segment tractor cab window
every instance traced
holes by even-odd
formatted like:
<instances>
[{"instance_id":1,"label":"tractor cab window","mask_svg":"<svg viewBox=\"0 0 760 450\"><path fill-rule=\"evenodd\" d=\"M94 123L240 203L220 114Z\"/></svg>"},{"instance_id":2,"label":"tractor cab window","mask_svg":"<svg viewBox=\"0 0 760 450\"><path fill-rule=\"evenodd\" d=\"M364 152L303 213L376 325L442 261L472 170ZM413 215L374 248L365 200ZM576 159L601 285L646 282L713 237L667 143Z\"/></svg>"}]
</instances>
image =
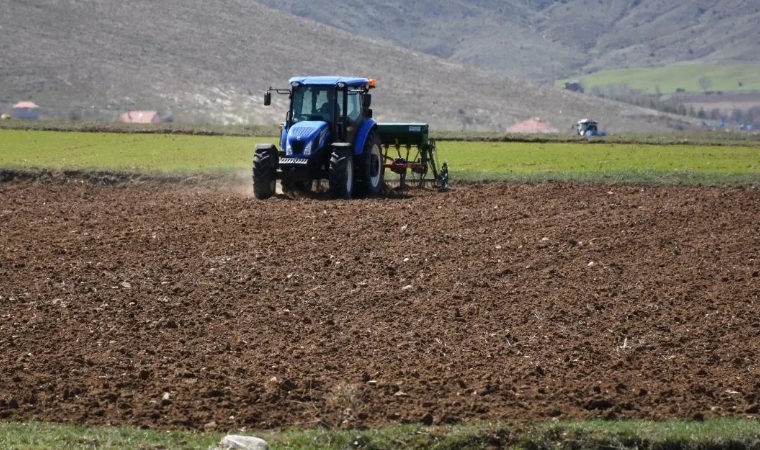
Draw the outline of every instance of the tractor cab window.
<instances>
[{"instance_id":1,"label":"tractor cab window","mask_svg":"<svg viewBox=\"0 0 760 450\"><path fill-rule=\"evenodd\" d=\"M322 120L327 121L332 119L332 109L333 89L328 87L312 86L300 86L293 89L293 114L292 118L294 122L310 120Z\"/></svg>"},{"instance_id":2,"label":"tractor cab window","mask_svg":"<svg viewBox=\"0 0 760 450\"><path fill-rule=\"evenodd\" d=\"M360 119L362 110L361 105L361 97L360 92L356 91L349 91L348 94L347 115L352 122L356 122Z\"/></svg>"}]
</instances>

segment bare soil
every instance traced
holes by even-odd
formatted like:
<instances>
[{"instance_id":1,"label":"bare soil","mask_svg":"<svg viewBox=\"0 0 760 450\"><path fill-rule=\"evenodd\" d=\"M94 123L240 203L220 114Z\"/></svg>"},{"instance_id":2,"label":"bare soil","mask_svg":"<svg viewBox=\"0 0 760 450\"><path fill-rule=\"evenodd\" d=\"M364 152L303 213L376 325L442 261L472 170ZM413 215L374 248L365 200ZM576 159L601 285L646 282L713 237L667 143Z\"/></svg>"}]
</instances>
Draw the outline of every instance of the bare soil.
<instances>
[{"instance_id":1,"label":"bare soil","mask_svg":"<svg viewBox=\"0 0 760 450\"><path fill-rule=\"evenodd\" d=\"M245 189L134 182L112 183L68 177L42 181L14 177L0 185L0 419L218 430L294 427L357 427L409 423L442 424L484 419L520 423L562 419L759 417L760 391L760 193L757 189L553 184L455 186L451 191L417 190L396 198L344 201L277 198L258 202Z\"/></svg>"}]
</instances>

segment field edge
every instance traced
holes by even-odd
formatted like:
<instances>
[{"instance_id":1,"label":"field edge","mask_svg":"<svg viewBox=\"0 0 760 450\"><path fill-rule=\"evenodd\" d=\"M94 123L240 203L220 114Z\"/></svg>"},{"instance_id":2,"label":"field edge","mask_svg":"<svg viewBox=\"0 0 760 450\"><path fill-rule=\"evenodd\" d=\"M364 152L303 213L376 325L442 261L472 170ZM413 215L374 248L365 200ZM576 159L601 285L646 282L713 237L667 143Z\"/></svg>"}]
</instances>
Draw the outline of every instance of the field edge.
<instances>
[{"instance_id":1,"label":"field edge","mask_svg":"<svg viewBox=\"0 0 760 450\"><path fill-rule=\"evenodd\" d=\"M753 420L731 419L710 419L712 420L624 421L549 422L520 427L504 423L486 422L432 426L418 425L400 425L382 428L356 429L332 429L234 430L229 433L260 437L268 442L270 449L368 449L379 450L403 448L417 449L436 448L463 450L490 448L550 449L579 448L594 450L605 450L612 448L658 449L665 448L688 450L692 449L731 450L756 448L760 435L760 424ZM97 447L101 449L150 448L214 449L224 435L217 432L142 429L130 427L94 427L36 422L0 422L0 443L8 448L31 448L42 450L61 448L80 449Z\"/></svg>"}]
</instances>

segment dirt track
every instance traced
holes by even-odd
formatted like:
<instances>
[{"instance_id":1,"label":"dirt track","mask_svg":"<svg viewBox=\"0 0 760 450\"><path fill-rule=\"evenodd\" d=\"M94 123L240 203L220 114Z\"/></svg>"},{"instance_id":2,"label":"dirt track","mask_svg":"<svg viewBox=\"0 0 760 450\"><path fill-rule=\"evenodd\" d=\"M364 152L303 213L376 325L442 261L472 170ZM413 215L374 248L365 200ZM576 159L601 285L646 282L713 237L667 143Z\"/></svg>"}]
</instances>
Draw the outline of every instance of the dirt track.
<instances>
[{"instance_id":1,"label":"dirt track","mask_svg":"<svg viewBox=\"0 0 760 450\"><path fill-rule=\"evenodd\" d=\"M0 419L226 430L294 426L372 426L404 422L445 423L488 418L518 423L573 418L658 418L760 417L760 193L757 189L721 188L545 185L533 186L498 185L459 187L445 194L418 190L406 199L339 201L276 199L259 203L243 190L190 188L177 185L96 185L74 182L66 183L0 182Z\"/></svg>"}]
</instances>

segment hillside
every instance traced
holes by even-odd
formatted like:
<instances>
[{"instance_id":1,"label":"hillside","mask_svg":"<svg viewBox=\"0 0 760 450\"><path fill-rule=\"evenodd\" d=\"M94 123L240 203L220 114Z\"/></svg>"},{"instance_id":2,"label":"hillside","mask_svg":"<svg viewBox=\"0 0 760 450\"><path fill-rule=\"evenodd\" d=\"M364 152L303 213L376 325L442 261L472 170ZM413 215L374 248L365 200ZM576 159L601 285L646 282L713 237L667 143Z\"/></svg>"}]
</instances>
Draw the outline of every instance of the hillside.
<instances>
[{"instance_id":1,"label":"hillside","mask_svg":"<svg viewBox=\"0 0 760 450\"><path fill-rule=\"evenodd\" d=\"M0 17L0 27L4 36L3 62L0 68L0 100L4 109L17 100L32 100L41 105L42 117L114 119L127 108L158 109L180 121L228 123L277 123L282 119L285 99L280 97L272 109L263 107L260 94L269 86L284 86L290 76L308 74L353 74L377 77L379 86L373 101L378 120L428 120L435 129L503 130L511 124L538 115L564 130L580 117L597 117L608 131L662 130L686 123L656 112L531 84L503 74L488 72L355 35L277 11L246 0L180 0L116 2L105 0L8 0Z\"/></svg>"},{"instance_id":2,"label":"hillside","mask_svg":"<svg viewBox=\"0 0 760 450\"><path fill-rule=\"evenodd\" d=\"M754 0L699 0L687 2L675 0L564 0L560 1L544 0L450 0L444 3L434 0L384 0L368 6L361 3L346 4L332 0L256 0L260 3L361 35L388 40L402 46L442 57L454 62L473 64L486 68L504 70L513 75L544 82L605 69L657 66L681 62L721 63L738 62L760 63L760 5Z\"/></svg>"}]
</instances>

